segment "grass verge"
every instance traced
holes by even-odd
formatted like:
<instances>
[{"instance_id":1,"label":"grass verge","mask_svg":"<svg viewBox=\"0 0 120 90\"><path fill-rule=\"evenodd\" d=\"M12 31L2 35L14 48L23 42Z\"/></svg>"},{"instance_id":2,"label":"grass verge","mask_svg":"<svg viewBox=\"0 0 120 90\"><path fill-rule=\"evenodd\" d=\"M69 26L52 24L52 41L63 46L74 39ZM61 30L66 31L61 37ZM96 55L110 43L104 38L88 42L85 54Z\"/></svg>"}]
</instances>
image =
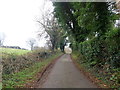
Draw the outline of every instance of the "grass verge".
<instances>
[{"instance_id":1,"label":"grass verge","mask_svg":"<svg viewBox=\"0 0 120 90\"><path fill-rule=\"evenodd\" d=\"M0 82L0 90L2 89L2 82Z\"/></svg>"},{"instance_id":2,"label":"grass verge","mask_svg":"<svg viewBox=\"0 0 120 90\"><path fill-rule=\"evenodd\" d=\"M50 56L50 57L42 61L36 63L32 66L28 68L26 68L23 70L17 73L8 75L3 75L3 81L2 79L3 88L13 88L20 87L24 87L25 84L31 81L36 79L36 77L35 77L37 73L42 72L43 68L44 68L56 58L61 55L62 55L62 53L58 53L58 54Z\"/></svg>"}]
</instances>

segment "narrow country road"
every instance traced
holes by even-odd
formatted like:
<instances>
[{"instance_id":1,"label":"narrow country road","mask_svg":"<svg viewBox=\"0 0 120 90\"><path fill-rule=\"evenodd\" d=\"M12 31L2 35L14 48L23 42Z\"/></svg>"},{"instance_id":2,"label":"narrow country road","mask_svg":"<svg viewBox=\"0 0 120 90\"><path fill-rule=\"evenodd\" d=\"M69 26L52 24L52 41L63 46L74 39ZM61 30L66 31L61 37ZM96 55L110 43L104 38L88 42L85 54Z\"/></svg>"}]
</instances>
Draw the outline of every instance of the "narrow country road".
<instances>
[{"instance_id":1,"label":"narrow country road","mask_svg":"<svg viewBox=\"0 0 120 90\"><path fill-rule=\"evenodd\" d=\"M44 84L43 82L42 88L97 88L97 86L96 86L91 82L77 69L72 62L71 57L70 59L70 55L66 54L64 55L56 61L56 62L48 76L46 81L45 82Z\"/></svg>"}]
</instances>

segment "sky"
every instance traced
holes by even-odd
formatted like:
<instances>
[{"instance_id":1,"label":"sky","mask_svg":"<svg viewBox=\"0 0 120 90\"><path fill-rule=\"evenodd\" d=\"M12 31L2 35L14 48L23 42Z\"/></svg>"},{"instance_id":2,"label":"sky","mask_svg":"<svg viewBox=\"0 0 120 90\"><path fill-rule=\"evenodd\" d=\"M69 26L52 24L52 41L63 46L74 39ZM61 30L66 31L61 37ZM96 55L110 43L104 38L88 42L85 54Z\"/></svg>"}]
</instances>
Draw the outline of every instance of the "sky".
<instances>
[{"instance_id":1,"label":"sky","mask_svg":"<svg viewBox=\"0 0 120 90\"><path fill-rule=\"evenodd\" d=\"M4 45L11 46L20 46L21 48L25 48L29 49L30 48L27 43L26 41L31 38L35 38L37 41L37 45L40 46L44 46L45 44L45 39L43 38L42 37L39 41L38 39L38 35L37 37L38 32L40 29L39 25L36 21L40 19L42 14L41 10L42 12L44 5L44 0L0 0L0 33L4 33L5 35ZM52 11L53 9L52 2L47 2L47 3L45 7L47 11L47 7L48 8Z\"/></svg>"}]
</instances>

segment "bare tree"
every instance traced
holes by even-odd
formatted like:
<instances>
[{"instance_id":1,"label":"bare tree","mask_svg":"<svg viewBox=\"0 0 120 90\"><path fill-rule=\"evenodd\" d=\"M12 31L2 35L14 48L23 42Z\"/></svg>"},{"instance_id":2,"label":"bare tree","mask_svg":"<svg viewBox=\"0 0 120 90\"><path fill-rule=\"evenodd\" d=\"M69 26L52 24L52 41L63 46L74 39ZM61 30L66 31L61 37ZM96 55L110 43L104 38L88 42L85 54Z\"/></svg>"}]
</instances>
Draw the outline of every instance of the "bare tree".
<instances>
[{"instance_id":1,"label":"bare tree","mask_svg":"<svg viewBox=\"0 0 120 90\"><path fill-rule=\"evenodd\" d=\"M64 39L63 34L65 34L62 29L61 29L59 24L58 23L57 18L55 18L54 14L50 9L44 10L46 8L43 8L44 12L43 10L41 19L37 20L38 24L39 23L41 30L39 30L38 34L40 38L42 37L46 38L46 43L47 41L46 45L53 51L59 47L60 46L60 42L65 40L63 40L63 37Z\"/></svg>"},{"instance_id":2,"label":"bare tree","mask_svg":"<svg viewBox=\"0 0 120 90\"><path fill-rule=\"evenodd\" d=\"M0 46L4 46L3 45L5 38L5 34L2 32L0 32Z\"/></svg>"},{"instance_id":3,"label":"bare tree","mask_svg":"<svg viewBox=\"0 0 120 90\"><path fill-rule=\"evenodd\" d=\"M46 14L43 18L43 21L36 21L41 25L39 26L43 27L44 31L40 33L39 34L40 38L43 34L44 36L44 33L47 33L45 37L45 38L49 38L49 42L50 40L49 45L51 42L52 49L54 52L54 49L57 49L57 45L60 38L59 34L60 36L60 33L61 29L60 29L56 19L53 15L52 13L47 15ZM47 42L48 44L48 41Z\"/></svg>"},{"instance_id":4,"label":"bare tree","mask_svg":"<svg viewBox=\"0 0 120 90\"><path fill-rule=\"evenodd\" d=\"M52 50L52 45L50 40L47 40L46 45L49 50Z\"/></svg>"},{"instance_id":5,"label":"bare tree","mask_svg":"<svg viewBox=\"0 0 120 90\"><path fill-rule=\"evenodd\" d=\"M28 45L32 48L30 49L33 50L34 46L36 42L37 41L33 38L32 38L27 41Z\"/></svg>"}]
</instances>

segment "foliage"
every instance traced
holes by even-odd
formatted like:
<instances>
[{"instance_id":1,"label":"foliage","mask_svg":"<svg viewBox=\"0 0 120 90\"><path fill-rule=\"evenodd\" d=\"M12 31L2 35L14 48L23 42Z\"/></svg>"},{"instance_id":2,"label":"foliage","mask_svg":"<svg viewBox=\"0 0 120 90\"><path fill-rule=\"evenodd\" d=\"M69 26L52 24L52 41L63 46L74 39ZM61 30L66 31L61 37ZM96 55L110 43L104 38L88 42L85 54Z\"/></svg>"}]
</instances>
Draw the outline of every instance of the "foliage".
<instances>
[{"instance_id":1,"label":"foliage","mask_svg":"<svg viewBox=\"0 0 120 90\"><path fill-rule=\"evenodd\" d=\"M42 61L36 62L30 66L25 68L22 70L13 74L3 74L3 88L9 88L22 87L27 83L31 81L36 79L35 75L39 72L41 72L43 68L44 68L57 57L61 55L61 54L59 51L56 55L52 54L49 58L45 59Z\"/></svg>"},{"instance_id":2,"label":"foliage","mask_svg":"<svg viewBox=\"0 0 120 90\"><path fill-rule=\"evenodd\" d=\"M79 27L76 19L74 15L73 16L74 10L75 9L71 6L74 6L70 4L72 3L66 2L58 2L60 3L55 2L55 3L52 4L55 6L54 13L55 11L55 16L56 16L60 24L63 28L64 30L68 32L68 34L70 34L74 37L76 41L80 41L80 38L82 40L85 38L77 34L82 33L84 32L78 31L82 28L80 27Z\"/></svg>"},{"instance_id":3,"label":"foliage","mask_svg":"<svg viewBox=\"0 0 120 90\"><path fill-rule=\"evenodd\" d=\"M115 20L115 16L111 11L111 9L107 9L112 5L110 3L104 2L101 3L97 2L92 2L88 3L82 2L56 2L52 4L55 6L54 13L55 11L55 16L56 16L59 22L64 29L66 31L70 34L71 34L75 41L79 42L78 43L82 42L86 40L86 38L94 37L97 32L98 36L100 36L104 34L108 31L109 31L112 25L114 18Z\"/></svg>"},{"instance_id":4,"label":"foliage","mask_svg":"<svg viewBox=\"0 0 120 90\"><path fill-rule=\"evenodd\" d=\"M120 57L120 43L119 45L120 39L120 28L116 28L112 30L106 34L106 38L107 36L106 40L108 48L108 52L110 57L109 56L109 61L112 66L116 68L119 68L120 66L120 59L119 61Z\"/></svg>"},{"instance_id":5,"label":"foliage","mask_svg":"<svg viewBox=\"0 0 120 90\"><path fill-rule=\"evenodd\" d=\"M109 81L111 85L112 83L112 86L117 87L119 86L120 82L119 83L120 79L119 77L120 73L119 74L120 66L120 44L119 46L120 38L119 39L120 32L118 27L117 29L113 30L112 30L105 35L107 36L101 37L99 40L97 37L92 39L93 40L86 41L82 43L80 43L79 47L79 51L84 57L83 61L81 62L88 63L87 65L92 68L96 68L97 73L99 77L104 77L103 82L104 80L108 83ZM102 73L99 72L102 71Z\"/></svg>"},{"instance_id":6,"label":"foliage","mask_svg":"<svg viewBox=\"0 0 120 90\"><path fill-rule=\"evenodd\" d=\"M109 68L109 64L105 64L103 68L101 69L100 69L94 65L91 67L91 64L95 62L88 62L86 61L84 56L77 51L75 51L72 53L72 57L77 64L79 65L80 69L82 69L86 72L92 73L90 74L95 77L97 80L93 81L95 82L98 84L98 86L99 84L101 88L105 88L104 85L108 87L106 88L119 88L120 82L120 68L115 69L111 68ZM100 81L98 82L95 81Z\"/></svg>"},{"instance_id":7,"label":"foliage","mask_svg":"<svg viewBox=\"0 0 120 90\"><path fill-rule=\"evenodd\" d=\"M65 39L66 37L64 32L58 23L56 18L54 17L53 13L49 12L48 13L47 11L45 16L44 14L42 19L44 20L38 21L37 21L43 29L44 30L41 34L41 31L39 34L40 38L43 34L43 33L47 33L46 34L45 38L48 38L51 46L50 50L51 49L52 51L56 51L54 50L60 48L62 52L64 48L66 43Z\"/></svg>"},{"instance_id":8,"label":"foliage","mask_svg":"<svg viewBox=\"0 0 120 90\"><path fill-rule=\"evenodd\" d=\"M2 82L0 82L0 89L2 89Z\"/></svg>"},{"instance_id":9,"label":"foliage","mask_svg":"<svg viewBox=\"0 0 120 90\"><path fill-rule=\"evenodd\" d=\"M120 28L116 28L114 25L115 20L119 19L118 18L118 17L114 12L113 14L113 9L115 9L116 8L114 3L106 2L55 2L53 3L55 7L54 9L55 15L59 22L63 28L68 34L67 35L69 38L70 44L71 42L70 46L72 49L72 51L76 51L81 55L77 55L83 60L81 62L88 66L91 70L93 67L100 76L102 76L103 75L105 79L104 80L108 82L110 81L110 83L117 87L119 86L119 73L118 74L117 69L119 72L120 65L120 43L119 45L120 39ZM114 74L113 76L109 75L113 73ZM115 71L112 69L116 69ZM78 62L80 61L79 59ZM103 73L102 71L103 69Z\"/></svg>"},{"instance_id":10,"label":"foliage","mask_svg":"<svg viewBox=\"0 0 120 90\"><path fill-rule=\"evenodd\" d=\"M20 53L21 50L18 50L18 51L15 49L16 50L12 49L10 50L13 51L11 50L16 51L12 53L10 52L6 53L8 52L2 54L2 60L3 70L3 74L8 74L15 73L22 70L23 69L28 67L39 61L42 61L43 59L48 57L51 56L52 53L47 51L46 52L44 51L45 52L39 51L35 51L24 54L22 54L21 52L21 56ZM24 50L23 52L24 53Z\"/></svg>"},{"instance_id":11,"label":"foliage","mask_svg":"<svg viewBox=\"0 0 120 90\"><path fill-rule=\"evenodd\" d=\"M88 62L96 61L95 65L96 64L101 66L98 67L102 66L101 67L106 63L108 63L112 66L110 67L119 68L120 66L119 62L120 50L119 52L120 48L120 44L119 46L120 39L119 37L120 33L119 29L114 29L116 30L113 30L106 34L106 36L99 38L101 39L95 38L91 39L93 40L86 41L82 43L80 43L79 48L80 51L84 56L85 54L86 60L90 60Z\"/></svg>"}]
</instances>

